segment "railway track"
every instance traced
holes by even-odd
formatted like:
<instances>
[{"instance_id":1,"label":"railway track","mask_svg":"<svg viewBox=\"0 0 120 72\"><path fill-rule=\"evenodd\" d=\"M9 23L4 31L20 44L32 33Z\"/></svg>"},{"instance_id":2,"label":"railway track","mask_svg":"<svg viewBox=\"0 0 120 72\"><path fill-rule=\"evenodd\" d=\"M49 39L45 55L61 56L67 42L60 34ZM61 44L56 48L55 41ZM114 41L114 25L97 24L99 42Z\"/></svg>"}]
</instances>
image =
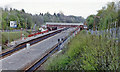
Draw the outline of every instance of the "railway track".
<instances>
[{"instance_id":1,"label":"railway track","mask_svg":"<svg viewBox=\"0 0 120 72\"><path fill-rule=\"evenodd\" d=\"M31 44L30 45L30 46L39 42L46 39L59 33L63 31L69 29L67 28L63 28L65 29L58 30L56 31L45 35L31 40L20 44L15 47L12 49L8 51L4 52L0 54L0 59L3 58L4 58L22 49L25 48L27 43Z\"/></svg>"},{"instance_id":2,"label":"railway track","mask_svg":"<svg viewBox=\"0 0 120 72\"><path fill-rule=\"evenodd\" d=\"M71 32L70 34L71 35L66 37L63 39L64 40L58 43L54 46L53 45L53 49L52 47L51 50L47 52L47 53L34 63L30 66L29 67L24 69L25 72L35 72L47 59L51 54L58 50L60 45L66 41L70 36L78 30L78 27L77 29Z\"/></svg>"},{"instance_id":3,"label":"railway track","mask_svg":"<svg viewBox=\"0 0 120 72\"><path fill-rule=\"evenodd\" d=\"M25 72L35 72L47 59L51 54L58 50L60 45L66 40L67 40L67 36L62 42L60 42L54 46L53 47L53 48L42 57L29 67L25 69Z\"/></svg>"}]
</instances>

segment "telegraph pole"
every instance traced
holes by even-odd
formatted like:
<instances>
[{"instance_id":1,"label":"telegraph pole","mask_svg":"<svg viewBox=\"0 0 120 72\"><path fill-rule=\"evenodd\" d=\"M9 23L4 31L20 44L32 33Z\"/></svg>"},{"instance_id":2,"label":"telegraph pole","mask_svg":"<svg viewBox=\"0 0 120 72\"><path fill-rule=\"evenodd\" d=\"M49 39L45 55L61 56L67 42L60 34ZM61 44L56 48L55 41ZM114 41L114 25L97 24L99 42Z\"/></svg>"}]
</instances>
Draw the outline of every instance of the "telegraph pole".
<instances>
[{"instance_id":1,"label":"telegraph pole","mask_svg":"<svg viewBox=\"0 0 120 72\"><path fill-rule=\"evenodd\" d=\"M27 32L27 17L26 19L26 25L25 23L26 26L25 27Z\"/></svg>"},{"instance_id":2,"label":"telegraph pole","mask_svg":"<svg viewBox=\"0 0 120 72\"><path fill-rule=\"evenodd\" d=\"M93 31L95 31L95 15L94 17L94 22L93 27Z\"/></svg>"},{"instance_id":3,"label":"telegraph pole","mask_svg":"<svg viewBox=\"0 0 120 72\"><path fill-rule=\"evenodd\" d=\"M95 18L100 18L100 16L94 16L94 20L93 29L94 32L96 30L96 26L95 23L96 25Z\"/></svg>"},{"instance_id":4,"label":"telegraph pole","mask_svg":"<svg viewBox=\"0 0 120 72\"><path fill-rule=\"evenodd\" d=\"M8 25L7 25L8 37L8 45L9 43L9 34ZM9 24L9 18L8 20L9 16L9 12L8 14L7 19L7 24Z\"/></svg>"}]
</instances>

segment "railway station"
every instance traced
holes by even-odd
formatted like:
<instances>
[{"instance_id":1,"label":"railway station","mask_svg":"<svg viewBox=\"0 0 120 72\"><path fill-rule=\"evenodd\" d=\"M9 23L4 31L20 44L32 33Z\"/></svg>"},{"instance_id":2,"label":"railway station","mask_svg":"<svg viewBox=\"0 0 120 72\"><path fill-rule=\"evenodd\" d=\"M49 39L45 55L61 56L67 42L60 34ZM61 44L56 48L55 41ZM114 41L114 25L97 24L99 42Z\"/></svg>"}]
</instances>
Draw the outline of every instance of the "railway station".
<instances>
[{"instance_id":1,"label":"railway station","mask_svg":"<svg viewBox=\"0 0 120 72\"><path fill-rule=\"evenodd\" d=\"M28 34L28 38L24 40L21 40L21 42L19 42L14 46L15 47L7 51L1 53L0 55L2 60L0 62L2 62L2 69L5 70L28 70L31 68L28 68L33 66L30 64L33 64L40 59L42 59L39 61L43 61L46 60L48 55L57 50L58 50L62 49L58 47L60 47L60 45L64 45L64 41L65 41L69 38L69 34L71 36L77 34L80 30L84 29L84 24L82 23L53 23L47 22L45 26L47 27L47 31L45 31L29 35ZM49 44L49 48L48 46ZM45 60L44 58L45 58L46 58Z\"/></svg>"},{"instance_id":2,"label":"railway station","mask_svg":"<svg viewBox=\"0 0 120 72\"><path fill-rule=\"evenodd\" d=\"M112 71L119 72L120 70L120 56L119 58L120 52L119 54L120 49L119 44L120 46L120 1L118 0L110 0L112 1L104 0L98 0L100 1L94 0L90 1L86 0L83 1L79 0L78 1L72 0L69 1L65 0L44 0L46 1L40 0L25 0L27 1L21 0L17 0L11 1L7 0L5 1L1 1L0 4L0 72L30 72L53 71L85 71L89 70L102 71L100 70L108 71Z\"/></svg>"},{"instance_id":3,"label":"railway station","mask_svg":"<svg viewBox=\"0 0 120 72\"><path fill-rule=\"evenodd\" d=\"M47 33L39 35L36 36L26 40L20 43L12 49L8 51L4 52L1 54L0 55L3 57L1 57L2 67L3 70L26 70L33 65L36 61L36 60L39 61L37 60L42 59L41 61L45 62L43 61L47 59L48 58L44 59L44 57L49 57L46 55L48 55L53 52L59 49L59 45L63 44L64 41L68 39L66 38L70 38L68 37L70 33L71 34L78 32L79 28L79 27L70 28L64 27L66 28L62 28L52 31L50 31ZM49 44L49 48L48 46ZM61 41L58 41L59 40Z\"/></svg>"}]
</instances>

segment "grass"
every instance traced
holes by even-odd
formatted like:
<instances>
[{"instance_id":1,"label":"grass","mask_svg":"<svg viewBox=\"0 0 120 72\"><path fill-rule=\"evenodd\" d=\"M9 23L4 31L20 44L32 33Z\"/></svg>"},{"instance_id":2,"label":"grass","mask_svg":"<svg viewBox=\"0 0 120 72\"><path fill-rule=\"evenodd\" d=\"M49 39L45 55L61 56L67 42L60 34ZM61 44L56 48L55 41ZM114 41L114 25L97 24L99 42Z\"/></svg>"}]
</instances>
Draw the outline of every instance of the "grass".
<instances>
[{"instance_id":1,"label":"grass","mask_svg":"<svg viewBox=\"0 0 120 72\"><path fill-rule=\"evenodd\" d=\"M56 56L55 56L51 58L46 62L44 67L46 71L47 70L117 70L119 67L118 47L116 41L112 39L110 40L104 36L98 36L84 33L86 32L84 31L82 31L82 32L72 39L71 38L71 42L65 47L67 48L64 48L62 52Z\"/></svg>"},{"instance_id":2,"label":"grass","mask_svg":"<svg viewBox=\"0 0 120 72\"><path fill-rule=\"evenodd\" d=\"M21 32L8 32L10 33L6 32L2 32L2 42L3 46L2 44L3 47L1 48L6 49L8 47L3 44L5 44L5 40L6 42L9 38L9 42L11 42L15 40L17 40L21 38ZM26 35L25 36L29 35L29 33L22 31L22 34Z\"/></svg>"}]
</instances>

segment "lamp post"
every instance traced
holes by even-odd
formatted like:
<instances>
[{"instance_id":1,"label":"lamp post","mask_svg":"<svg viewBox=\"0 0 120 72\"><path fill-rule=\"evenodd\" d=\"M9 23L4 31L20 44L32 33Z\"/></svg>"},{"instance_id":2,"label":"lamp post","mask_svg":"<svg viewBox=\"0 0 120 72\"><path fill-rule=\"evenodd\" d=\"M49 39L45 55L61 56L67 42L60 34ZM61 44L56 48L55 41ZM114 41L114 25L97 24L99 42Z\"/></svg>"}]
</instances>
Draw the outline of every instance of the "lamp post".
<instances>
[{"instance_id":1,"label":"lamp post","mask_svg":"<svg viewBox=\"0 0 120 72\"><path fill-rule=\"evenodd\" d=\"M9 43L9 34L8 25L7 25L8 37L8 45ZM10 13L8 13L7 20L7 24L9 24L9 18L8 20L9 16Z\"/></svg>"}]
</instances>

